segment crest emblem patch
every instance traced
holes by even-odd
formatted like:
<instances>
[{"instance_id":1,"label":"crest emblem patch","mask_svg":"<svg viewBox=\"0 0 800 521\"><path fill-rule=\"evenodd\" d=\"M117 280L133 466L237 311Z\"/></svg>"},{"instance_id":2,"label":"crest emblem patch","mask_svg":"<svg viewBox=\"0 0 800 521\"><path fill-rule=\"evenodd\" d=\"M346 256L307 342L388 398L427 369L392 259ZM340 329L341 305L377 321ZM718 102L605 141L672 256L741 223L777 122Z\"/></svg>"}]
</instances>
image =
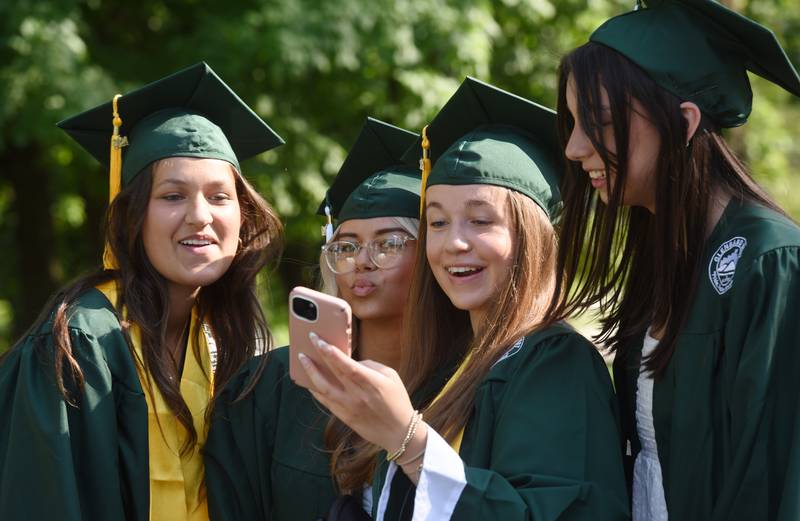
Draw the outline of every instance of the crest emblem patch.
<instances>
[{"instance_id":1,"label":"crest emblem patch","mask_svg":"<svg viewBox=\"0 0 800 521\"><path fill-rule=\"evenodd\" d=\"M727 292L733 286L734 275L737 263L740 258L747 243L746 239L742 237L734 237L724 242L716 251L711 258L708 269L710 281L717 293L721 295Z\"/></svg>"},{"instance_id":2,"label":"crest emblem patch","mask_svg":"<svg viewBox=\"0 0 800 521\"><path fill-rule=\"evenodd\" d=\"M502 356L492 365L492 368L499 363L504 360L513 356L518 353L521 349L524 343L525 338L522 337Z\"/></svg>"}]
</instances>

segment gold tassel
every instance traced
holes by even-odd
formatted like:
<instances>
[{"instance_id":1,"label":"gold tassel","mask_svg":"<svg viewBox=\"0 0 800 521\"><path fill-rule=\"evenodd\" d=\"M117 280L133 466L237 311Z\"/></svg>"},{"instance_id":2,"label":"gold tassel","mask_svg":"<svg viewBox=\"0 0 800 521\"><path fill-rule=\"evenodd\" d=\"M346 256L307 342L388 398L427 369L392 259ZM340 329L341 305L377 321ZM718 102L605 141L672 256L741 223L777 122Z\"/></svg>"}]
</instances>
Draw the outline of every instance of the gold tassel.
<instances>
[{"instance_id":1,"label":"gold tassel","mask_svg":"<svg viewBox=\"0 0 800 521\"><path fill-rule=\"evenodd\" d=\"M113 128L113 132L110 143L110 161L109 184L109 204L113 202L115 198L121 189L122 148L128 145L127 137L120 136L119 132L122 122L118 112L118 100L122 95L117 93L112 100L113 116L112 122ZM103 266L105 270L111 270L118 269L118 264L111 250L110 245L106 242L103 257Z\"/></svg>"},{"instance_id":2,"label":"gold tassel","mask_svg":"<svg viewBox=\"0 0 800 521\"><path fill-rule=\"evenodd\" d=\"M427 181L431 170L430 149L430 142L427 135L427 130L428 126L426 125L422 130L422 157L420 160L420 169L422 172L422 177L420 197L420 219L422 218L425 206L425 192L427 185Z\"/></svg>"}]
</instances>

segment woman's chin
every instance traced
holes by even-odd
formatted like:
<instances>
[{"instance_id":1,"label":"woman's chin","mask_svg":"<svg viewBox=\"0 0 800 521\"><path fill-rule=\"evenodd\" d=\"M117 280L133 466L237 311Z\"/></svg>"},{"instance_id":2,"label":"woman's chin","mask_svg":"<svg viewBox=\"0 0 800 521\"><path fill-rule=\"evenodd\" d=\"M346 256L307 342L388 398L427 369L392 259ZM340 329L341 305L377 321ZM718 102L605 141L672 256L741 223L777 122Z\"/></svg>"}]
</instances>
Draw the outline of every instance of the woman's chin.
<instances>
[{"instance_id":1,"label":"woman's chin","mask_svg":"<svg viewBox=\"0 0 800 521\"><path fill-rule=\"evenodd\" d=\"M189 290L195 290L199 288L210 286L222 278L225 272L219 272L216 270L202 270L194 272L184 273L179 276L167 279L171 285L180 287Z\"/></svg>"}]
</instances>

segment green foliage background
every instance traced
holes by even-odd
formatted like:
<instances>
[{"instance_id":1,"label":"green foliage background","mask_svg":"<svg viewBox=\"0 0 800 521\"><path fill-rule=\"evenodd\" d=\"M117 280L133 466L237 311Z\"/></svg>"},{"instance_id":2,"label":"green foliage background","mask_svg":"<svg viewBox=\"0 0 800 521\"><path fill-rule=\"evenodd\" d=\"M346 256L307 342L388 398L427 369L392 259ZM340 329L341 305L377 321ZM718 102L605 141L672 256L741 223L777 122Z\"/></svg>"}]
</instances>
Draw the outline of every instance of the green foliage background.
<instances>
[{"instance_id":1,"label":"green foliage background","mask_svg":"<svg viewBox=\"0 0 800 521\"><path fill-rule=\"evenodd\" d=\"M193 0L87 0L10 0L0 3L0 314L0 351L8 347L33 321L52 292L71 279L99 266L102 248L100 228L107 195L107 174L53 125L57 121L180 68L205 60L286 139L288 144L242 165L245 172L280 212L286 226L286 251L282 263L264 277L264 303L280 342L285 340L285 297L292 285L313 283L321 222L313 213L366 116L371 115L410 129L420 129L468 74L552 106L555 102L556 68L560 55L583 42L603 19L631 8L634 0L228 0L221 2ZM800 161L800 101L756 77L754 111L749 124L728 135L763 184L793 216L800 217L800 201L791 190ZM795 0L725 0L728 5L769 25L779 36L793 62L800 65L800 4Z\"/></svg>"}]
</instances>

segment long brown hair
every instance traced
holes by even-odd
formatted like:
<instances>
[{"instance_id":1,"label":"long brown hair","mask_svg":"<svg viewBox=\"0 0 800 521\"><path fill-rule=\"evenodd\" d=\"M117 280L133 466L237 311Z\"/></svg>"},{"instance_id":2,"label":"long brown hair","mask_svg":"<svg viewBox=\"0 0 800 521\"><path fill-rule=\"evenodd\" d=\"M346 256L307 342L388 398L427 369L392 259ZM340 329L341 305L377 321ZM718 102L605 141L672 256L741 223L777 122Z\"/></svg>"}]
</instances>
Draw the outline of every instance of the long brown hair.
<instances>
[{"instance_id":1,"label":"long brown hair","mask_svg":"<svg viewBox=\"0 0 800 521\"><path fill-rule=\"evenodd\" d=\"M84 380L83 373L73 352L68 327L72 305L82 293L105 281L116 280L119 288L118 302L114 303L117 311L125 307L127 315L124 321L118 314L129 347L128 325L132 322L140 328L143 364L172 412L190 434L184 450L191 448L198 440L190 412L180 392L180 370L176 361L165 347L169 303L167 282L148 259L143 244L142 229L151 193L153 169L151 164L119 193L108 209L104 234L120 268L112 271L99 271L70 284L56 295L30 331L38 329L52 316L52 333L55 352L54 362L57 387L67 401L77 407ZM220 279L201 289L196 301L199 322L210 325L217 345L217 362L214 377L215 397L247 360L272 346L272 338L256 294L256 276L269 263L277 260L282 250L282 225L275 212L238 172L233 169L241 212L240 247L229 268ZM262 371L267 360L265 356L257 372ZM192 344L199 350L199 337ZM252 383L242 394L252 391ZM197 327L197 338L203 333Z\"/></svg>"},{"instance_id":2,"label":"long brown hair","mask_svg":"<svg viewBox=\"0 0 800 521\"><path fill-rule=\"evenodd\" d=\"M557 242L554 230L544 211L529 198L508 189L507 205L512 236L516 238L513 263L506 284L496 293L495 302L480 329L473 334L468 312L455 307L435 280L423 246L418 249L416 266L406 313L406 325L403 346L403 365L401 373L411 395L417 400L416 407L424 408L425 421L448 441L452 441L470 415L477 387L496 361L520 338L551 323L545 314L554 292ZM463 360L468 352L472 354L463 374L446 393L430 406L433 396L419 396L442 366ZM420 245L426 244L427 221L424 215L420 227Z\"/></svg>"},{"instance_id":3,"label":"long brown hair","mask_svg":"<svg viewBox=\"0 0 800 521\"><path fill-rule=\"evenodd\" d=\"M671 359L678 333L686 318L699 275L714 190L719 188L735 199L752 201L783 213L749 175L747 169L726 143L713 121L703 116L698 129L687 146L688 124L681 111L681 100L657 84L638 66L619 53L599 44L587 43L562 58L559 71L558 112L559 137L565 149L575 123L567 105L566 94L568 83L574 85L578 101L577 115L588 138L603 161L607 172L613 171L615 179L606 205L600 200L579 162L569 161L562 185L564 205L559 232L558 283L557 292L566 298L553 306L559 316L581 313L598 306L603 316L601 331L596 338L613 350L620 350L652 324L653 329L665 332L657 350L646 362L646 367L660 377ZM637 100L659 135L660 145L655 164L655 214L641 207L622 207L623 192L628 174L629 137L633 100ZM602 136L603 110L600 91L602 87L607 93L614 134L616 155L604 145Z\"/></svg>"},{"instance_id":4,"label":"long brown hair","mask_svg":"<svg viewBox=\"0 0 800 521\"><path fill-rule=\"evenodd\" d=\"M352 493L361 490L364 484L371 482L375 470L376 462L375 457L376 451L374 447L363 439L348 426L334 415L330 415L324 430L323 440L325 449L330 453L330 468L332 479L341 493ZM320 260L320 273L323 291L339 297L339 292L334 275L321 255ZM419 220L406 217L394 217L395 224L402 228L410 235L417 238L419 231ZM353 359L359 359L358 332L360 320L353 316ZM338 237L338 227L334 234L334 238Z\"/></svg>"}]
</instances>

